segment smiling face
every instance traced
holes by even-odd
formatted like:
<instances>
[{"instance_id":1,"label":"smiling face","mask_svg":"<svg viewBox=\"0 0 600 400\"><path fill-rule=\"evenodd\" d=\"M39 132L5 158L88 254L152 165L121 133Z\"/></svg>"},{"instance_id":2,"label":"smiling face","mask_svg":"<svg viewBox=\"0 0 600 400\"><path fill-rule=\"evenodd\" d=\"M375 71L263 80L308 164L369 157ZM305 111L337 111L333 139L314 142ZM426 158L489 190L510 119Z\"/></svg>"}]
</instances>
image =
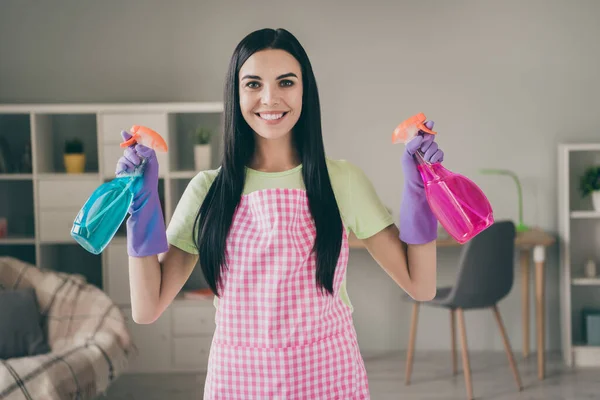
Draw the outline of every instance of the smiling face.
<instances>
[{"instance_id":1,"label":"smiling face","mask_svg":"<svg viewBox=\"0 0 600 400\"><path fill-rule=\"evenodd\" d=\"M240 106L243 117L255 133L264 139L278 139L290 135L292 129L300 117L302 105L303 88L300 63L286 51L269 49L254 53L241 67L239 73L239 88Z\"/></svg>"}]
</instances>

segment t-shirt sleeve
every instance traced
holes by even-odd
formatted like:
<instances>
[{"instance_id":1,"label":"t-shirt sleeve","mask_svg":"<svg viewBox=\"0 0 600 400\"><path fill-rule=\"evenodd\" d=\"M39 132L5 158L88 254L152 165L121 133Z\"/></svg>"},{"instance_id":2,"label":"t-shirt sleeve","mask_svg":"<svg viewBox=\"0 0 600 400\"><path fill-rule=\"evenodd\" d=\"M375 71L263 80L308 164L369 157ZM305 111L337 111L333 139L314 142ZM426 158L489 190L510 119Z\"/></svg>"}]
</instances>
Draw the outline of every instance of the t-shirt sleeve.
<instances>
[{"instance_id":1,"label":"t-shirt sleeve","mask_svg":"<svg viewBox=\"0 0 600 400\"><path fill-rule=\"evenodd\" d=\"M197 214L210 186L211 180L208 174L203 171L194 177L188 184L175 209L166 231L168 242L173 245L191 254L198 254L194 240L193 229Z\"/></svg>"},{"instance_id":2,"label":"t-shirt sleeve","mask_svg":"<svg viewBox=\"0 0 600 400\"><path fill-rule=\"evenodd\" d=\"M394 223L392 216L380 199L372 183L363 171L358 167L349 163L349 192L350 214L349 222L350 228L359 239L365 239L375 234Z\"/></svg>"}]
</instances>

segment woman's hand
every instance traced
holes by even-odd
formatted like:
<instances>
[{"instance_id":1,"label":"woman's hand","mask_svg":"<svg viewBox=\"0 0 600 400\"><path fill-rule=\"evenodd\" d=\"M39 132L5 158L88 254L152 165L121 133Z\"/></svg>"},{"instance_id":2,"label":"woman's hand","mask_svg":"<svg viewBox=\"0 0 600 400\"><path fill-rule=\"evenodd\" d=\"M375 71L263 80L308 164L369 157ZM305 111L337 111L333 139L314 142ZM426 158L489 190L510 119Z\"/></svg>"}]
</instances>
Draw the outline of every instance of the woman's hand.
<instances>
[{"instance_id":1,"label":"woman's hand","mask_svg":"<svg viewBox=\"0 0 600 400\"><path fill-rule=\"evenodd\" d=\"M402 156L402 165L404 176L403 194L400 210L400 219L399 223L400 239L407 244L424 244L437 239L437 220L428 204L422 179L418 170L414 156L417 151L421 152L425 160L431 163L443 161L444 154L435 141L435 136L422 131L405 145L405 150ZM428 129L432 129L434 124L432 120L425 123Z\"/></svg>"},{"instance_id":2,"label":"woman's hand","mask_svg":"<svg viewBox=\"0 0 600 400\"><path fill-rule=\"evenodd\" d=\"M154 149L139 144L125 148L123 156L117 161L116 174L118 176L123 173L134 173L135 169L141 165L142 161L146 163L142 172L142 177L134 186L134 198L129 210L130 217L127 221L127 235L128 255L136 257L141 257L163 253L168 250L165 223L158 193L158 163ZM131 136L128 132L122 131L123 140L128 140Z\"/></svg>"}]
</instances>

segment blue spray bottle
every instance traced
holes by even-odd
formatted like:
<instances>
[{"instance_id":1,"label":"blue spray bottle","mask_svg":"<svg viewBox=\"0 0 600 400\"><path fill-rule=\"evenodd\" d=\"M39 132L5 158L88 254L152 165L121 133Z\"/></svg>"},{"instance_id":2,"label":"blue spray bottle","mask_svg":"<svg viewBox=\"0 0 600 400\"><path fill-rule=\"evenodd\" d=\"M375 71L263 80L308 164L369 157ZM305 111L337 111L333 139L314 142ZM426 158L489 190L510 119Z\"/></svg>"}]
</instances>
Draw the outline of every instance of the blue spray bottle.
<instances>
[{"instance_id":1,"label":"blue spray bottle","mask_svg":"<svg viewBox=\"0 0 600 400\"><path fill-rule=\"evenodd\" d=\"M71 236L86 250L94 254L100 254L110 242L125 219L135 195L140 188L146 160L143 160L133 173L121 174L114 179L99 186L88 199L75 218L71 232ZM132 137L119 145L123 148L139 143L160 152L164 152L168 150L165 140L156 132L144 126L134 125L130 131Z\"/></svg>"}]
</instances>

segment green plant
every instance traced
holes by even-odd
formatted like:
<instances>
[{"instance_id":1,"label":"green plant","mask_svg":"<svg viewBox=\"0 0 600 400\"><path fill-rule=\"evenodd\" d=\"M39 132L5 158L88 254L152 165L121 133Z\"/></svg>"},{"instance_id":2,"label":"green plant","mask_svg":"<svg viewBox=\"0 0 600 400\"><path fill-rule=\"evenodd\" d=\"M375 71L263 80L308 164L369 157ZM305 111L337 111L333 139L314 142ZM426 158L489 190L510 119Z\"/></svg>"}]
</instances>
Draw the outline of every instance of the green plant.
<instances>
[{"instance_id":1,"label":"green plant","mask_svg":"<svg viewBox=\"0 0 600 400\"><path fill-rule=\"evenodd\" d=\"M595 191L600 191L600 166L595 166L593 167L589 167L580 178L580 190L583 197L585 197Z\"/></svg>"},{"instance_id":2,"label":"green plant","mask_svg":"<svg viewBox=\"0 0 600 400\"><path fill-rule=\"evenodd\" d=\"M67 140L65 143L65 154L74 154L83 153L83 143L80 139L76 138L72 138L74 139Z\"/></svg>"},{"instance_id":3,"label":"green plant","mask_svg":"<svg viewBox=\"0 0 600 400\"><path fill-rule=\"evenodd\" d=\"M196 130L195 135L195 140L196 144L202 145L210 143L211 138L213 133L211 129L202 127L200 127Z\"/></svg>"}]
</instances>

